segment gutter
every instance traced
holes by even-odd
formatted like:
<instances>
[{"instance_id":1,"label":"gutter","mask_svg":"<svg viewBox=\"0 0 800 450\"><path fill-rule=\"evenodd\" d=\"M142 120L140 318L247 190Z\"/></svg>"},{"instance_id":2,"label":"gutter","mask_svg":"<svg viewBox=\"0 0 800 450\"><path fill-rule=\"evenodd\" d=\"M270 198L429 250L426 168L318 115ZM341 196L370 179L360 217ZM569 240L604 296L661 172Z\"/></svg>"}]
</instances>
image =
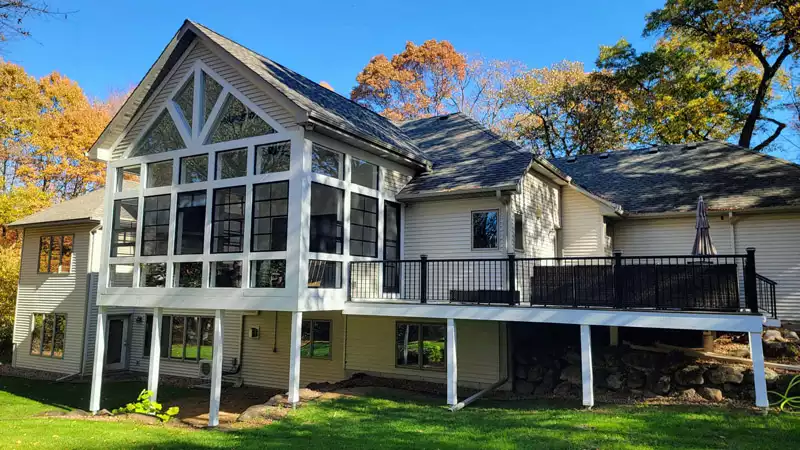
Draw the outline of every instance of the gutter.
<instances>
[{"instance_id":1,"label":"gutter","mask_svg":"<svg viewBox=\"0 0 800 450\"><path fill-rule=\"evenodd\" d=\"M456 190L440 192L434 192L415 194L408 194L400 196L396 196L396 200L401 201L427 200L431 199L448 198L458 196L471 196L476 194L489 195L495 195L499 192L504 192L519 193L519 188L518 183L514 183L499 186L479 188L466 190Z\"/></svg>"}]
</instances>

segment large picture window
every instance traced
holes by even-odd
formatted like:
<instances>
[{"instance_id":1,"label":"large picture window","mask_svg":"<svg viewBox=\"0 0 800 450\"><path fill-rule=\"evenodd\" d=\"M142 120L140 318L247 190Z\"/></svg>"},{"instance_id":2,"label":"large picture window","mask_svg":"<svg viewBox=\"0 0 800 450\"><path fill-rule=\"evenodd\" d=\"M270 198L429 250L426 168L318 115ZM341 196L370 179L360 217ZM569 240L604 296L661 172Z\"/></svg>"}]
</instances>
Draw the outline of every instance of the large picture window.
<instances>
[{"instance_id":1,"label":"large picture window","mask_svg":"<svg viewBox=\"0 0 800 450\"><path fill-rule=\"evenodd\" d=\"M310 221L310 252L342 254L343 250L343 232L344 192L340 189L312 182L311 188Z\"/></svg>"},{"instance_id":2,"label":"large picture window","mask_svg":"<svg viewBox=\"0 0 800 450\"><path fill-rule=\"evenodd\" d=\"M379 174L378 166L375 165L356 158L351 158L351 182L372 189L378 189L378 172Z\"/></svg>"},{"instance_id":3,"label":"large picture window","mask_svg":"<svg viewBox=\"0 0 800 450\"><path fill-rule=\"evenodd\" d=\"M184 262L182 263L175 263L174 268L173 283L174 287L189 288L200 288L202 285L202 278L203 262Z\"/></svg>"},{"instance_id":4,"label":"large picture window","mask_svg":"<svg viewBox=\"0 0 800 450\"><path fill-rule=\"evenodd\" d=\"M252 234L251 250L255 252L270 251L286 251L288 218L288 202L289 182L277 182L254 185L253 189Z\"/></svg>"},{"instance_id":5,"label":"large picture window","mask_svg":"<svg viewBox=\"0 0 800 450\"><path fill-rule=\"evenodd\" d=\"M49 313L45 314L39 313L34 313L32 317L33 321L30 352L31 355L49 357L63 359L66 327L66 314Z\"/></svg>"},{"instance_id":6,"label":"large picture window","mask_svg":"<svg viewBox=\"0 0 800 450\"><path fill-rule=\"evenodd\" d=\"M400 209L400 205L396 203L386 201L384 204L384 260L389 261L400 260L400 230L401 224ZM384 263L383 286L384 293L400 293L400 263Z\"/></svg>"},{"instance_id":7,"label":"large picture window","mask_svg":"<svg viewBox=\"0 0 800 450\"><path fill-rule=\"evenodd\" d=\"M498 211L492 210L490 211L478 211L472 212L472 249L498 249Z\"/></svg>"},{"instance_id":8,"label":"large picture window","mask_svg":"<svg viewBox=\"0 0 800 450\"><path fill-rule=\"evenodd\" d=\"M260 174L287 171L290 169L290 141L280 142L267 144L256 146L256 174Z\"/></svg>"},{"instance_id":9,"label":"large picture window","mask_svg":"<svg viewBox=\"0 0 800 450\"><path fill-rule=\"evenodd\" d=\"M332 354L331 349L331 320L325 320L307 319L302 321L301 336L301 346L300 353L301 357L311 358L330 359Z\"/></svg>"},{"instance_id":10,"label":"large picture window","mask_svg":"<svg viewBox=\"0 0 800 450\"><path fill-rule=\"evenodd\" d=\"M180 159L180 175L179 173L180 184L187 184L207 181L208 177L208 155L204 155L190 156L184 157Z\"/></svg>"},{"instance_id":11,"label":"large picture window","mask_svg":"<svg viewBox=\"0 0 800 450\"><path fill-rule=\"evenodd\" d=\"M212 216L212 253L237 253L243 251L244 224L244 210L246 191L244 186L222 188L214 191L214 202Z\"/></svg>"},{"instance_id":12,"label":"large picture window","mask_svg":"<svg viewBox=\"0 0 800 450\"><path fill-rule=\"evenodd\" d=\"M140 287L166 287L166 263L144 263L140 265Z\"/></svg>"},{"instance_id":13,"label":"large picture window","mask_svg":"<svg viewBox=\"0 0 800 450\"><path fill-rule=\"evenodd\" d=\"M446 328L444 324L426 323L411 323L397 322L396 327L396 365L400 367L427 370L441 370L445 369L446 347Z\"/></svg>"},{"instance_id":14,"label":"large picture window","mask_svg":"<svg viewBox=\"0 0 800 450\"><path fill-rule=\"evenodd\" d=\"M40 239L38 269L38 273L69 273L71 270L71 261L73 245L73 236L69 235L57 236L41 236Z\"/></svg>"},{"instance_id":15,"label":"large picture window","mask_svg":"<svg viewBox=\"0 0 800 450\"><path fill-rule=\"evenodd\" d=\"M135 250L138 209L138 198L132 198L114 201L114 212L112 228L111 257L134 256Z\"/></svg>"},{"instance_id":16,"label":"large picture window","mask_svg":"<svg viewBox=\"0 0 800 450\"><path fill-rule=\"evenodd\" d=\"M222 288L240 288L242 279L242 261L215 261L210 264L211 287Z\"/></svg>"},{"instance_id":17,"label":"large picture window","mask_svg":"<svg viewBox=\"0 0 800 450\"><path fill-rule=\"evenodd\" d=\"M320 174L339 179L343 178L343 172L342 167L343 155L340 153L326 148L315 143L312 147L312 173Z\"/></svg>"},{"instance_id":18,"label":"large picture window","mask_svg":"<svg viewBox=\"0 0 800 450\"><path fill-rule=\"evenodd\" d=\"M145 197L144 202L144 210L142 236L142 245L141 252L142 256L166 255L168 252L168 243L170 219L170 202L171 196L168 194L157 196Z\"/></svg>"},{"instance_id":19,"label":"large picture window","mask_svg":"<svg viewBox=\"0 0 800 450\"><path fill-rule=\"evenodd\" d=\"M239 149L218 152L216 155L216 162L215 167L217 180L247 176L247 148L243 148Z\"/></svg>"},{"instance_id":20,"label":"large picture window","mask_svg":"<svg viewBox=\"0 0 800 450\"><path fill-rule=\"evenodd\" d=\"M162 327L160 339L161 357L167 359L189 361L210 360L213 355L214 318L210 317L186 316L170 316L164 315L162 319ZM149 356L153 338L152 333L153 315L147 315L143 354Z\"/></svg>"},{"instance_id":21,"label":"large picture window","mask_svg":"<svg viewBox=\"0 0 800 450\"><path fill-rule=\"evenodd\" d=\"M255 288L284 288L286 275L286 260L256 260L251 262L250 287Z\"/></svg>"},{"instance_id":22,"label":"large picture window","mask_svg":"<svg viewBox=\"0 0 800 450\"><path fill-rule=\"evenodd\" d=\"M378 206L377 199L358 194L352 193L351 198L350 227L350 254L355 256L378 257L377 244L378 234L377 229L378 223Z\"/></svg>"},{"instance_id":23,"label":"large picture window","mask_svg":"<svg viewBox=\"0 0 800 450\"><path fill-rule=\"evenodd\" d=\"M176 217L175 250L175 254L203 254L206 207L206 191L195 191L193 192L178 193Z\"/></svg>"},{"instance_id":24,"label":"large picture window","mask_svg":"<svg viewBox=\"0 0 800 450\"><path fill-rule=\"evenodd\" d=\"M172 183L173 167L173 161L171 160L151 163L147 165L147 179L146 188L152 188L166 186L170 186Z\"/></svg>"}]
</instances>

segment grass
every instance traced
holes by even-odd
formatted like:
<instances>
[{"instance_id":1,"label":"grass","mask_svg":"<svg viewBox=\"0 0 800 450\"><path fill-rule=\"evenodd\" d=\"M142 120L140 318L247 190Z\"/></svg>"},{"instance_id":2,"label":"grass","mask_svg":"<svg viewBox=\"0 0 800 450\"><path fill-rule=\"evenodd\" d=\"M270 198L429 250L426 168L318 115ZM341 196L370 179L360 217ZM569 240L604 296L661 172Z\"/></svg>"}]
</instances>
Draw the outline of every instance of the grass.
<instances>
[{"instance_id":1,"label":"grass","mask_svg":"<svg viewBox=\"0 0 800 450\"><path fill-rule=\"evenodd\" d=\"M716 407L610 406L587 411L568 404L479 402L453 414L441 406L441 398L430 401L396 398L347 398L311 404L292 412L284 419L264 427L231 431L194 431L165 426L149 426L120 422L100 422L32 417L42 411L86 406L89 385L53 384L7 377L0 380L0 448L107 448L162 449L271 448L325 449L340 448L532 448L612 448L617 449L672 448L793 448L800 439L800 416L772 414L766 417ZM134 397L142 386L127 383L106 384L103 406L120 405ZM160 395L165 403L186 393L179 389L162 389Z\"/></svg>"}]
</instances>

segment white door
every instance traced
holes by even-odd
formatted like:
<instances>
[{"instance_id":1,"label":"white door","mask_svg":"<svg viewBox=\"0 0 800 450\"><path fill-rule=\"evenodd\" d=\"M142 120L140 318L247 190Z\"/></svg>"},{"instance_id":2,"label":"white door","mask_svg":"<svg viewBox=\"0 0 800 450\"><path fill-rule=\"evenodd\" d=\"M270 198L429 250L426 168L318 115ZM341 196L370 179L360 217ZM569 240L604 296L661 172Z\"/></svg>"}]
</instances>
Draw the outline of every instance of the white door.
<instances>
[{"instance_id":1,"label":"white door","mask_svg":"<svg viewBox=\"0 0 800 450\"><path fill-rule=\"evenodd\" d=\"M109 370L121 370L126 368L127 356L128 326L129 321L128 317L108 317L106 325L107 334L106 355L105 368Z\"/></svg>"}]
</instances>

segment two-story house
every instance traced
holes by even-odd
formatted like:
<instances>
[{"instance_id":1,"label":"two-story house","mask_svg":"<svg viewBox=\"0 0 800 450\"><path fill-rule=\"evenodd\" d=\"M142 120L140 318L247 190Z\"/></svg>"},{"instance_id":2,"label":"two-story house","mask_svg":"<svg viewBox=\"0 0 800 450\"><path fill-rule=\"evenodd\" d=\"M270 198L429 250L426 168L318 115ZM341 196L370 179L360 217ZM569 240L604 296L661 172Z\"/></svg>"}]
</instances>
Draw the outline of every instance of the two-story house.
<instances>
[{"instance_id":1,"label":"two-story house","mask_svg":"<svg viewBox=\"0 0 800 450\"><path fill-rule=\"evenodd\" d=\"M719 142L547 161L501 139L461 113L396 124L292 71L196 23L186 21L93 147L91 155L108 163L106 187L92 213L49 221L33 216L14 225L26 228L14 342L16 366L69 373L92 369L91 411L99 410L104 369L148 372L148 388L156 393L160 374L197 377L199 361L211 361L209 425L216 425L223 378L235 378L250 386L287 386L291 403L297 402L299 387L311 382L337 381L357 372L446 383L449 405L458 405L457 386L481 388L503 384L514 364L508 344L509 322L574 324L581 337L584 404L592 406L591 327L633 327L746 332L758 344L767 309L799 318L800 230L800 167ZM695 232L694 207L699 194L726 211L710 228L722 255L688 256ZM761 344L752 346L757 406L767 407ZM69 279L74 291L51 304L37 300ZM84 197L38 214L61 215ZM83 273L97 272L96 298ZM717 181L702 184L706 171L714 172Z\"/></svg>"}]
</instances>

